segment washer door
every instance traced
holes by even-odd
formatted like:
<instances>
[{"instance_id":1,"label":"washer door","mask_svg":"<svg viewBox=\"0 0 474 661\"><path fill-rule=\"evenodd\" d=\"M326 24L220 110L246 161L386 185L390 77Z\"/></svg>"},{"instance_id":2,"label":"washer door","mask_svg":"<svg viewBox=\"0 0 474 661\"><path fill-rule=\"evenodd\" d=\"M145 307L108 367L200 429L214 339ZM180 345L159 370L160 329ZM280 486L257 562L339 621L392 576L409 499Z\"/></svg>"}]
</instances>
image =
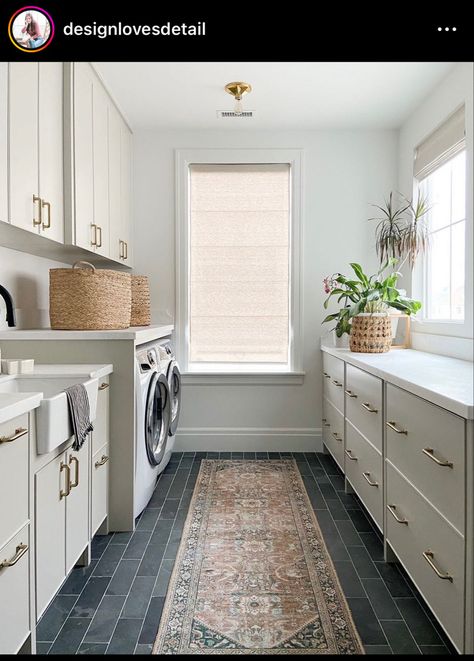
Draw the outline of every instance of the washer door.
<instances>
[{"instance_id":1,"label":"washer door","mask_svg":"<svg viewBox=\"0 0 474 661\"><path fill-rule=\"evenodd\" d=\"M168 366L167 375L171 401L171 420L169 432L170 435L174 435L177 428L179 418L181 401L181 376L179 368L176 362L173 359Z\"/></svg>"},{"instance_id":2,"label":"washer door","mask_svg":"<svg viewBox=\"0 0 474 661\"><path fill-rule=\"evenodd\" d=\"M148 392L145 416L145 441L147 454L149 461L152 466L157 466L162 460L165 454L171 418L171 402L168 382L164 374L159 374L155 372L151 378Z\"/></svg>"}]
</instances>

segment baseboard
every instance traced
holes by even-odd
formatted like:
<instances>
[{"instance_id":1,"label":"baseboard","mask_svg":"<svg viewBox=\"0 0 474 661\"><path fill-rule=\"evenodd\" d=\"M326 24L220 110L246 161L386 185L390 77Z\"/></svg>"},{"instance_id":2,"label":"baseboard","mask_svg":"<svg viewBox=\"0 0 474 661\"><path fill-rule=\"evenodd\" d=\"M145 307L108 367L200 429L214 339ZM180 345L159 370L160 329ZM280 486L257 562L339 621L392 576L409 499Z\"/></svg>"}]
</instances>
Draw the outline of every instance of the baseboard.
<instances>
[{"instance_id":1,"label":"baseboard","mask_svg":"<svg viewBox=\"0 0 474 661\"><path fill-rule=\"evenodd\" d=\"M179 451L267 451L322 452L322 442L321 429L315 428L178 428L174 450Z\"/></svg>"}]
</instances>

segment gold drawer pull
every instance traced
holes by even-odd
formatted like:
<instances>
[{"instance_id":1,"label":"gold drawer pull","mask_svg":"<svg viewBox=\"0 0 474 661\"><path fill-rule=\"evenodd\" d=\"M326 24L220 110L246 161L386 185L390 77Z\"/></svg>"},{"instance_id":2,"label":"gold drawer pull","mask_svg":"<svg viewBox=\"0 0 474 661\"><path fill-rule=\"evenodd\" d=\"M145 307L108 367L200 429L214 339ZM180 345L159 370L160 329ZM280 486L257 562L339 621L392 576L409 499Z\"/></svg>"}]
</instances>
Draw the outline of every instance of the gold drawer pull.
<instances>
[{"instance_id":1,"label":"gold drawer pull","mask_svg":"<svg viewBox=\"0 0 474 661\"><path fill-rule=\"evenodd\" d=\"M79 461L77 457L71 455L69 459L69 464L74 463L75 465L75 473L74 482L71 482L70 485L71 489L77 487L79 484Z\"/></svg>"},{"instance_id":2,"label":"gold drawer pull","mask_svg":"<svg viewBox=\"0 0 474 661\"><path fill-rule=\"evenodd\" d=\"M99 391L105 390L105 389L109 388L109 384L104 382L103 384L102 382L98 388Z\"/></svg>"},{"instance_id":3,"label":"gold drawer pull","mask_svg":"<svg viewBox=\"0 0 474 661\"><path fill-rule=\"evenodd\" d=\"M125 260L128 259L128 243L126 242L124 242L124 246L125 250L124 258Z\"/></svg>"},{"instance_id":4,"label":"gold drawer pull","mask_svg":"<svg viewBox=\"0 0 474 661\"><path fill-rule=\"evenodd\" d=\"M332 379L332 383L338 387L342 387L343 384L340 382L334 379Z\"/></svg>"},{"instance_id":5,"label":"gold drawer pull","mask_svg":"<svg viewBox=\"0 0 474 661\"><path fill-rule=\"evenodd\" d=\"M330 423L328 423L326 418L322 418L322 422L324 427L330 427Z\"/></svg>"},{"instance_id":6,"label":"gold drawer pull","mask_svg":"<svg viewBox=\"0 0 474 661\"><path fill-rule=\"evenodd\" d=\"M39 197L33 194L33 207L34 207L33 214L33 226L37 226L42 224L42 199ZM35 208L34 205L38 202L38 218L36 218Z\"/></svg>"},{"instance_id":7,"label":"gold drawer pull","mask_svg":"<svg viewBox=\"0 0 474 661\"><path fill-rule=\"evenodd\" d=\"M28 433L28 429L22 428L21 427L16 429L13 435L8 437L4 436L0 436L0 444L3 443L8 443L12 442L25 435Z\"/></svg>"},{"instance_id":8,"label":"gold drawer pull","mask_svg":"<svg viewBox=\"0 0 474 661\"><path fill-rule=\"evenodd\" d=\"M407 431L402 429L398 427L395 421L390 421L385 424L391 429L397 433L399 434L403 434L407 435L408 433Z\"/></svg>"},{"instance_id":9,"label":"gold drawer pull","mask_svg":"<svg viewBox=\"0 0 474 661\"><path fill-rule=\"evenodd\" d=\"M102 230L101 226L97 226L97 229L99 233L99 237L98 241L100 241L96 244L97 246L98 247L102 247Z\"/></svg>"},{"instance_id":10,"label":"gold drawer pull","mask_svg":"<svg viewBox=\"0 0 474 661\"><path fill-rule=\"evenodd\" d=\"M439 578L453 582L453 577L447 573L441 572L436 566L433 560L435 554L429 549L423 552L423 556L433 570Z\"/></svg>"},{"instance_id":11,"label":"gold drawer pull","mask_svg":"<svg viewBox=\"0 0 474 661\"><path fill-rule=\"evenodd\" d=\"M109 459L109 457L105 455L102 455L101 459L99 461L95 462L95 468L97 468L105 464Z\"/></svg>"},{"instance_id":12,"label":"gold drawer pull","mask_svg":"<svg viewBox=\"0 0 474 661\"><path fill-rule=\"evenodd\" d=\"M14 566L28 550L28 545L26 544L20 543L16 548L15 554L12 558L8 560L6 559L2 562L0 562L0 569L8 567Z\"/></svg>"},{"instance_id":13,"label":"gold drawer pull","mask_svg":"<svg viewBox=\"0 0 474 661\"><path fill-rule=\"evenodd\" d=\"M42 200L41 202L41 206L42 208L46 207L48 211L47 218L47 223L42 222L42 228L43 230L47 229L51 227L51 205L48 201Z\"/></svg>"},{"instance_id":14,"label":"gold drawer pull","mask_svg":"<svg viewBox=\"0 0 474 661\"><path fill-rule=\"evenodd\" d=\"M349 459L353 461L357 461L358 459L358 458L352 455L352 450L346 448L345 453Z\"/></svg>"},{"instance_id":15,"label":"gold drawer pull","mask_svg":"<svg viewBox=\"0 0 474 661\"><path fill-rule=\"evenodd\" d=\"M370 472L363 472L363 476L370 486L377 487L379 486L378 482L372 481L370 478Z\"/></svg>"},{"instance_id":16,"label":"gold drawer pull","mask_svg":"<svg viewBox=\"0 0 474 661\"><path fill-rule=\"evenodd\" d=\"M423 448L422 453L429 457L432 460L438 465L440 466L453 468L453 462L438 459L434 454L434 450L431 448Z\"/></svg>"},{"instance_id":17,"label":"gold drawer pull","mask_svg":"<svg viewBox=\"0 0 474 661\"><path fill-rule=\"evenodd\" d=\"M330 378L330 376L327 372L323 372L324 377L326 378Z\"/></svg>"},{"instance_id":18,"label":"gold drawer pull","mask_svg":"<svg viewBox=\"0 0 474 661\"><path fill-rule=\"evenodd\" d=\"M364 409L371 413L377 413L378 411L378 410L372 407L369 402L365 402L360 405L364 408Z\"/></svg>"},{"instance_id":19,"label":"gold drawer pull","mask_svg":"<svg viewBox=\"0 0 474 661\"><path fill-rule=\"evenodd\" d=\"M342 442L343 439L339 437L337 433L335 432L332 433L332 434L334 437L336 441L341 442Z\"/></svg>"},{"instance_id":20,"label":"gold drawer pull","mask_svg":"<svg viewBox=\"0 0 474 661\"><path fill-rule=\"evenodd\" d=\"M357 395L350 390L345 390L345 393L351 398L357 398Z\"/></svg>"},{"instance_id":21,"label":"gold drawer pull","mask_svg":"<svg viewBox=\"0 0 474 661\"><path fill-rule=\"evenodd\" d=\"M94 236L92 240L91 238L91 245L94 246L98 246L97 239L97 228L98 228L97 224L93 223L91 223L91 227L94 231Z\"/></svg>"},{"instance_id":22,"label":"gold drawer pull","mask_svg":"<svg viewBox=\"0 0 474 661\"><path fill-rule=\"evenodd\" d=\"M65 464L61 461L60 468L60 472L61 472L66 469L66 477L65 490L60 490L60 500L65 497L66 497L70 494L71 490L70 469L69 465Z\"/></svg>"},{"instance_id":23,"label":"gold drawer pull","mask_svg":"<svg viewBox=\"0 0 474 661\"><path fill-rule=\"evenodd\" d=\"M399 518L397 514L396 513L396 506L394 505L387 505L387 508L392 515L398 523L408 525L408 520Z\"/></svg>"}]
</instances>

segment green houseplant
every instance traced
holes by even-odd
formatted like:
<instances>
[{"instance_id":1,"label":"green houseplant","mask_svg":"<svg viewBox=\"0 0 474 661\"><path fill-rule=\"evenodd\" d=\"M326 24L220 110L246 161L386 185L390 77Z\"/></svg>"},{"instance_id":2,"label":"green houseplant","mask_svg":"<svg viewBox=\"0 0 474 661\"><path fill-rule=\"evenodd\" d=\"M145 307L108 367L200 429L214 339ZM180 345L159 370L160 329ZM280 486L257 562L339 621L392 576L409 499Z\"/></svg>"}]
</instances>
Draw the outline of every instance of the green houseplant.
<instances>
[{"instance_id":1,"label":"green houseplant","mask_svg":"<svg viewBox=\"0 0 474 661\"><path fill-rule=\"evenodd\" d=\"M324 279L324 290L328 295L323 305L326 310L332 298L337 297L337 302L342 305L338 311L330 314L322 322L336 321L335 330L336 336L340 337L345 333L350 335L351 350L356 351L378 352L387 351L390 347L387 340L391 340L391 325L388 313L389 309L393 308L409 315L416 313L422 307L420 302L403 296L396 285L401 273L394 270L398 260L394 258L389 258L377 273L367 277L360 265L356 263L349 264L355 275L350 279L339 272ZM362 349L355 348L357 342L353 337L353 325L359 331L362 326L368 341L361 342ZM369 337L374 334L379 340ZM388 276L384 273L390 269Z\"/></svg>"}]
</instances>

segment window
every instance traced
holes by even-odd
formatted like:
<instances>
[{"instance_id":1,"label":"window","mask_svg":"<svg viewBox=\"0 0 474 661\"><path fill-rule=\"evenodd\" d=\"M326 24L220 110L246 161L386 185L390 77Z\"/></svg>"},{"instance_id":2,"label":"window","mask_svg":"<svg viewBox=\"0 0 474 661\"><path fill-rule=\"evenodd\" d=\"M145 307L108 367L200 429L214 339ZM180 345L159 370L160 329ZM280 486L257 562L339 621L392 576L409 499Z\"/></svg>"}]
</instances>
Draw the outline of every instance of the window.
<instances>
[{"instance_id":1,"label":"window","mask_svg":"<svg viewBox=\"0 0 474 661\"><path fill-rule=\"evenodd\" d=\"M214 374L271 373L291 373L297 371L299 358L299 154L285 150L278 155L278 150L225 150L225 155L219 150L198 150L189 154L180 150L178 176L180 183L178 250L179 309L177 322L178 344L185 372Z\"/></svg>"}]
</instances>

